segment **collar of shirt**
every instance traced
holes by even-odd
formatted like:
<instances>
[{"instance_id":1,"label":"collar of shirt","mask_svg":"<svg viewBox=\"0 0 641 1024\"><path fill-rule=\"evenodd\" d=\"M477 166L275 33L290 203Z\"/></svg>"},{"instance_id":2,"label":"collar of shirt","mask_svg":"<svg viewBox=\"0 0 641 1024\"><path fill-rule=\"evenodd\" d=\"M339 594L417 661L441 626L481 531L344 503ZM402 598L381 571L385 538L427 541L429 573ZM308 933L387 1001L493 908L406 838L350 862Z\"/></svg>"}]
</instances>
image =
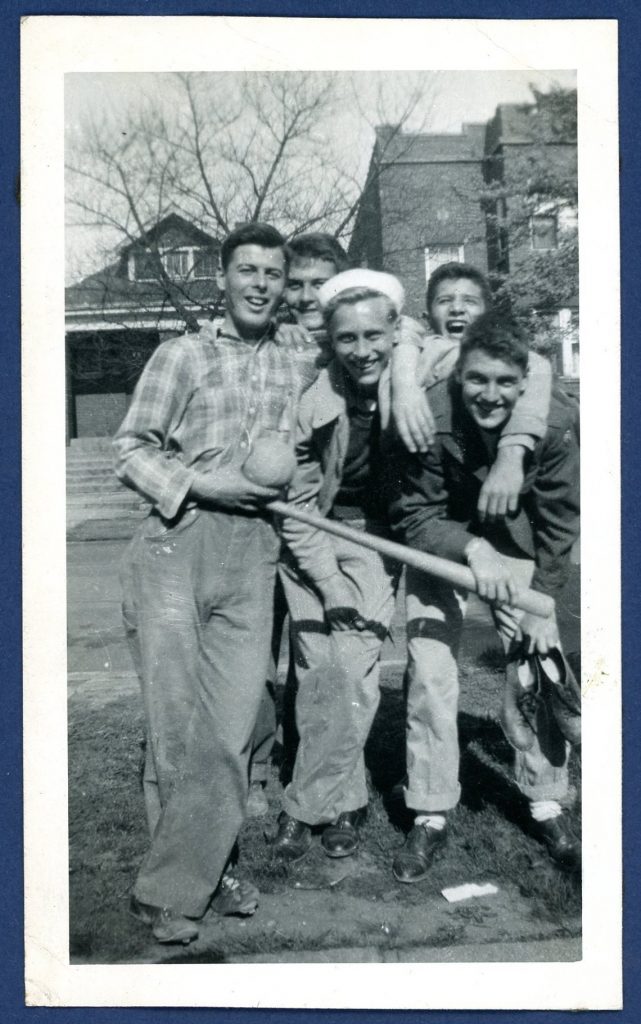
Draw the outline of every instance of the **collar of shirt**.
<instances>
[{"instance_id":1,"label":"collar of shirt","mask_svg":"<svg viewBox=\"0 0 641 1024\"><path fill-rule=\"evenodd\" d=\"M265 341L274 339L276 328L275 322L271 321L262 337L256 342L243 339L237 334L225 330L224 325L225 323L223 318L219 318L206 322L201 328L201 334L214 342L221 341L228 341L245 346L249 348L259 348Z\"/></svg>"}]
</instances>

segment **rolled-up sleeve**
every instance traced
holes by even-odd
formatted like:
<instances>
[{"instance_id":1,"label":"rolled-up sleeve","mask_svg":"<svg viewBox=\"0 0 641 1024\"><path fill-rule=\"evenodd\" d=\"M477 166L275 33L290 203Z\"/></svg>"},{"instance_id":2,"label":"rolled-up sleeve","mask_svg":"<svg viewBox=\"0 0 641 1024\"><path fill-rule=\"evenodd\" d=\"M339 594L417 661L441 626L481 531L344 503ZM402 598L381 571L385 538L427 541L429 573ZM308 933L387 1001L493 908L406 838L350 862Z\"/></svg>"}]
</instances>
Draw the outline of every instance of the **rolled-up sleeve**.
<instances>
[{"instance_id":1,"label":"rolled-up sleeve","mask_svg":"<svg viewBox=\"0 0 641 1024\"><path fill-rule=\"evenodd\" d=\"M194 478L194 470L184 465L174 449L167 449L173 428L181 419L194 387L193 376L181 345L177 340L160 345L147 364L135 390L129 410L114 439L116 475L128 486L134 489L150 502L164 518L171 519L175 517L188 494Z\"/></svg>"}]
</instances>

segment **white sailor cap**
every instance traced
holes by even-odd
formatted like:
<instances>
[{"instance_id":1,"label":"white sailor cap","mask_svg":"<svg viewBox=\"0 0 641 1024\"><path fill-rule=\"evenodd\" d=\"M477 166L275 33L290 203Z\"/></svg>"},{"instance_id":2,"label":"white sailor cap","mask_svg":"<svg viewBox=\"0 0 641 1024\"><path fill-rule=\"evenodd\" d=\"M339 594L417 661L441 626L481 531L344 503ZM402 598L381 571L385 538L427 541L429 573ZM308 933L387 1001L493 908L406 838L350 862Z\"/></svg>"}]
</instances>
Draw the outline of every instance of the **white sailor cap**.
<instances>
[{"instance_id":1,"label":"white sailor cap","mask_svg":"<svg viewBox=\"0 0 641 1024\"><path fill-rule=\"evenodd\" d=\"M324 283L318 291L317 298L322 310L326 308L332 300L346 290L354 288L366 288L381 293L389 299L396 312L400 314L405 300L405 293L401 282L394 276L390 274L365 268L356 268L339 273Z\"/></svg>"}]
</instances>

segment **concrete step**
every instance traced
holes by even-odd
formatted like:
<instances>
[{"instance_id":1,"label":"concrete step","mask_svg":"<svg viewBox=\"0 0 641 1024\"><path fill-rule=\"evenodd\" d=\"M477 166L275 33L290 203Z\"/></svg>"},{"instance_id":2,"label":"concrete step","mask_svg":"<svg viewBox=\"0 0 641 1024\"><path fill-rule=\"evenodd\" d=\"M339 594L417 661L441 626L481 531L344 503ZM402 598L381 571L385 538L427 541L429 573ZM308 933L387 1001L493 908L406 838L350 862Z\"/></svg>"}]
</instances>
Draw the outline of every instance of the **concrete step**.
<instances>
[{"instance_id":1,"label":"concrete step","mask_svg":"<svg viewBox=\"0 0 641 1024\"><path fill-rule=\"evenodd\" d=\"M85 495L100 494L119 493L126 490L123 484L119 486L112 476L103 478L93 479L80 478L75 480L67 480L66 490L68 495Z\"/></svg>"},{"instance_id":2,"label":"concrete step","mask_svg":"<svg viewBox=\"0 0 641 1024\"><path fill-rule=\"evenodd\" d=\"M106 494L96 495L72 495L68 496L66 505L67 517L74 516L81 516L92 517L101 516L105 518L112 516L116 517L120 513L127 513L131 510L138 510L147 508L146 504L140 499L131 499L126 496Z\"/></svg>"},{"instance_id":3,"label":"concrete step","mask_svg":"<svg viewBox=\"0 0 641 1024\"><path fill-rule=\"evenodd\" d=\"M82 455L76 456L67 456L67 460L66 464L68 468L85 468L90 469L94 468L109 467L113 466L114 462L113 458L106 454L91 457Z\"/></svg>"},{"instance_id":4,"label":"concrete step","mask_svg":"<svg viewBox=\"0 0 641 1024\"><path fill-rule=\"evenodd\" d=\"M112 437L85 437L71 439L69 447L70 451L77 452L93 452L103 450L111 450L113 441Z\"/></svg>"},{"instance_id":5,"label":"concrete step","mask_svg":"<svg viewBox=\"0 0 641 1024\"><path fill-rule=\"evenodd\" d=\"M144 514L105 519L86 519L75 522L67 523L67 541L79 541L126 540L132 537L140 521L144 518Z\"/></svg>"},{"instance_id":6,"label":"concrete step","mask_svg":"<svg viewBox=\"0 0 641 1024\"><path fill-rule=\"evenodd\" d=\"M112 511L107 512L98 508L88 509L67 509L66 524L68 530L83 523L97 523L103 521L121 521L136 522L146 517L148 510L145 508L135 508L131 507L117 510L116 512Z\"/></svg>"},{"instance_id":7,"label":"concrete step","mask_svg":"<svg viewBox=\"0 0 641 1024\"><path fill-rule=\"evenodd\" d=\"M72 465L68 465L66 472L67 480L85 479L95 479L108 478L117 479L114 469L110 466L105 464L89 468Z\"/></svg>"}]
</instances>

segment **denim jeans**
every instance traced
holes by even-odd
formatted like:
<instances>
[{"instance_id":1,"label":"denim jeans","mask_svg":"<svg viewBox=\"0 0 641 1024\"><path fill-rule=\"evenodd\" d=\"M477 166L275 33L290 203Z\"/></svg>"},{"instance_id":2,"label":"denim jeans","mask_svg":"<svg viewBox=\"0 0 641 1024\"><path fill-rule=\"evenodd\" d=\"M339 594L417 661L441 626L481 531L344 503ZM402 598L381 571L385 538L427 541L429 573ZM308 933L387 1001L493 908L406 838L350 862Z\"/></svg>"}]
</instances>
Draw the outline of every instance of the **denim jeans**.
<instances>
[{"instance_id":1,"label":"denim jeans","mask_svg":"<svg viewBox=\"0 0 641 1024\"><path fill-rule=\"evenodd\" d=\"M124 617L141 682L147 733L147 762L143 782L152 845L139 871L133 894L144 903L172 908L188 916L201 917L218 884L244 818L248 786L248 766L253 731L269 666L275 570L280 545L272 525L264 519L195 508L185 513L177 524L168 529L156 515L149 516L132 542L123 571Z\"/></svg>"},{"instance_id":2,"label":"denim jeans","mask_svg":"<svg viewBox=\"0 0 641 1024\"><path fill-rule=\"evenodd\" d=\"M457 717L459 692L457 658L466 607L467 593L428 575L414 570L407 570L407 625L408 647L407 704L407 768L408 782L405 792L405 805L416 811L446 811L457 805L460 796L459 773L459 747ZM529 751L515 753L515 777L520 790L530 799L560 799L566 795L568 787L567 763L568 745L559 749L554 737L538 735ZM532 561L503 556L519 586L529 586L534 568ZM510 639L497 627L504 649L508 648Z\"/></svg>"}]
</instances>

